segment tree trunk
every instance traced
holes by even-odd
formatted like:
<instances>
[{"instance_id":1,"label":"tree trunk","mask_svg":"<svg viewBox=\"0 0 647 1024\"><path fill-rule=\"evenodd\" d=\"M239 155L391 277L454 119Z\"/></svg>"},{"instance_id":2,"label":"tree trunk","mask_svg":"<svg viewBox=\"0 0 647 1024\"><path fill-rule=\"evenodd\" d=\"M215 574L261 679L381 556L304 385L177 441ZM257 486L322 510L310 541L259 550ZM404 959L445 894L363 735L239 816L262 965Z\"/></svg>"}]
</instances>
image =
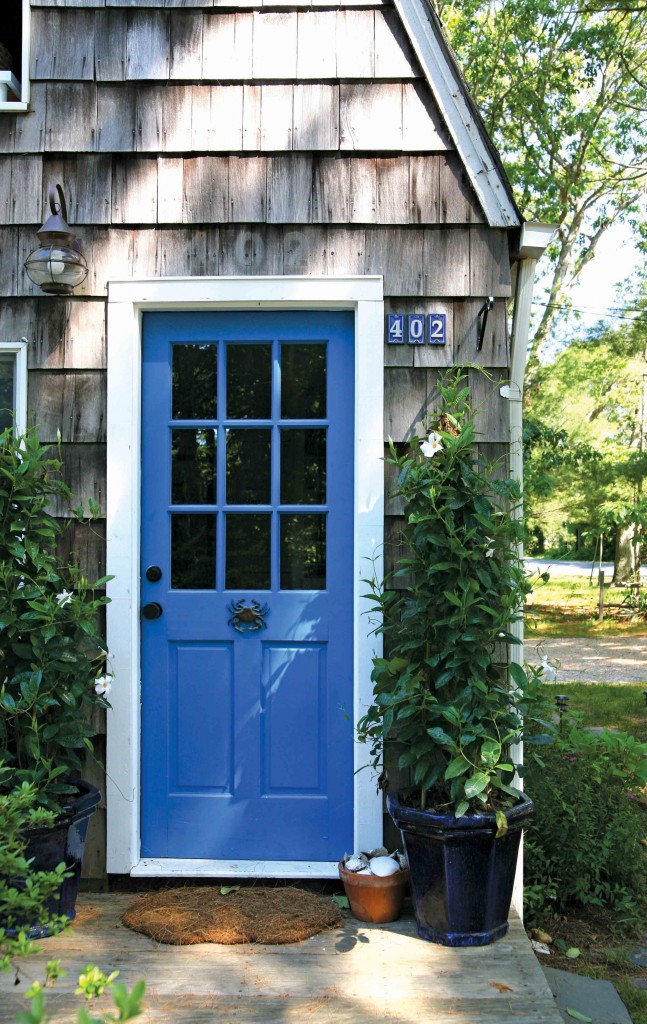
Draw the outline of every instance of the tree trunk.
<instances>
[{"instance_id":1,"label":"tree trunk","mask_svg":"<svg viewBox=\"0 0 647 1024\"><path fill-rule=\"evenodd\" d=\"M635 535L635 526L633 523L617 528L614 564L613 584L617 586L627 583L632 582L635 576L636 564L636 555L634 543Z\"/></svg>"}]
</instances>

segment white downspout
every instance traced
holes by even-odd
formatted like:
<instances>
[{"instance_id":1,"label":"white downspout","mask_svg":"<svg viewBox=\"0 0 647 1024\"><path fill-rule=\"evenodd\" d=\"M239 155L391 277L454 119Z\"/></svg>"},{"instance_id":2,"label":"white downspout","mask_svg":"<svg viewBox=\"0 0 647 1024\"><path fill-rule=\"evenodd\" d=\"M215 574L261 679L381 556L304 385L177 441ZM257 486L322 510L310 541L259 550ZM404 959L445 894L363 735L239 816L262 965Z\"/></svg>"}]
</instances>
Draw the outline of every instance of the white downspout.
<instances>
[{"instance_id":1,"label":"white downspout","mask_svg":"<svg viewBox=\"0 0 647 1024\"><path fill-rule=\"evenodd\" d=\"M535 275L537 262L555 235L555 226L530 222L522 225L518 259L511 336L511 356L510 381L505 392L509 399L509 435L510 439L509 460L510 475L523 489L523 454L522 431L523 391ZM519 916L523 919L523 847L521 847L517 867L512 903ZM510 646L510 662L524 665L524 625L522 620L512 624L511 631L521 642ZM520 505L515 511L515 516L520 519L524 512ZM521 761L521 750L518 748L516 760ZM520 543L519 555L523 558L523 544Z\"/></svg>"}]
</instances>

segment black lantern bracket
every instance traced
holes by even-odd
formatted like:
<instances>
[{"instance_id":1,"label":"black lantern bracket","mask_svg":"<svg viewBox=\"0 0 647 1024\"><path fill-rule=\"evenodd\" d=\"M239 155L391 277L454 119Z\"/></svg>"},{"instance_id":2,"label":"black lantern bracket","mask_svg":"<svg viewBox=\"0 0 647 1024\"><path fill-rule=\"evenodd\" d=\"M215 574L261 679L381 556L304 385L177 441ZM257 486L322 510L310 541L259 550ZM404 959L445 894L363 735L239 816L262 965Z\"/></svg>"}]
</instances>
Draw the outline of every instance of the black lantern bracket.
<instances>
[{"instance_id":1,"label":"black lantern bracket","mask_svg":"<svg viewBox=\"0 0 647 1024\"><path fill-rule=\"evenodd\" d=\"M479 320L479 331L477 343L477 352L481 352L483 344L489 312L494 308L494 296L488 296L479 310L477 316Z\"/></svg>"}]
</instances>

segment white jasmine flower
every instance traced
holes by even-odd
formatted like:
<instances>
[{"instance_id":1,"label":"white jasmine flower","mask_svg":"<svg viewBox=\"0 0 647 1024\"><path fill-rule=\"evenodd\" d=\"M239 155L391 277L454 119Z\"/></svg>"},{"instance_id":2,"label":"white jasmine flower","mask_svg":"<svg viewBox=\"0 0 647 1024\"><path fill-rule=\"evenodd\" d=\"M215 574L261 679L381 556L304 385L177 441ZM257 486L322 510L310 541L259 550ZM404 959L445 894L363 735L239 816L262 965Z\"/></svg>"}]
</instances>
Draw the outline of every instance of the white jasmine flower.
<instances>
[{"instance_id":1,"label":"white jasmine flower","mask_svg":"<svg viewBox=\"0 0 647 1024\"><path fill-rule=\"evenodd\" d=\"M112 676L106 674L105 676L99 677L95 681L94 688L97 695L105 697L109 694L112 686Z\"/></svg>"},{"instance_id":2,"label":"white jasmine flower","mask_svg":"<svg viewBox=\"0 0 647 1024\"><path fill-rule=\"evenodd\" d=\"M541 670L546 682L551 683L555 683L557 678L557 670L549 661L547 655L543 655L541 661Z\"/></svg>"},{"instance_id":3,"label":"white jasmine flower","mask_svg":"<svg viewBox=\"0 0 647 1024\"><path fill-rule=\"evenodd\" d=\"M62 592L56 595L56 599L59 603L59 607L64 607L71 602L73 596L73 592L68 592L65 588Z\"/></svg>"},{"instance_id":4,"label":"white jasmine flower","mask_svg":"<svg viewBox=\"0 0 647 1024\"><path fill-rule=\"evenodd\" d=\"M438 452L442 450L442 440L439 434L432 431L428 436L427 440L421 444L420 449L422 453L425 457L431 457Z\"/></svg>"},{"instance_id":5,"label":"white jasmine flower","mask_svg":"<svg viewBox=\"0 0 647 1024\"><path fill-rule=\"evenodd\" d=\"M485 557L489 558L494 556L495 552L495 548L493 547L494 541L492 537L485 537L486 541L488 545L488 549L485 553Z\"/></svg>"}]
</instances>

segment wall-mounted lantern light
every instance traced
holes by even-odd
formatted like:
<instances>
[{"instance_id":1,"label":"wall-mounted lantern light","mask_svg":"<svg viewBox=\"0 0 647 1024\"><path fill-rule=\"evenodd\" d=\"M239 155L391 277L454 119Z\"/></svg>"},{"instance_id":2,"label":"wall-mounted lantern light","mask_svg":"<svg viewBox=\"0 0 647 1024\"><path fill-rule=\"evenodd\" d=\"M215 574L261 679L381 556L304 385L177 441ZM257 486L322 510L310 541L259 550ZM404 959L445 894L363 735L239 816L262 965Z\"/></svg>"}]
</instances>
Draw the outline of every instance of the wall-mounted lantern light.
<instances>
[{"instance_id":1,"label":"wall-mounted lantern light","mask_svg":"<svg viewBox=\"0 0 647 1024\"><path fill-rule=\"evenodd\" d=\"M29 278L47 294L68 295L85 280L88 270L85 258L73 245L76 235L67 222L67 213L64 195L61 184L49 188L48 197L51 215L37 232L41 244L39 248L31 252L25 262L25 270Z\"/></svg>"}]
</instances>

